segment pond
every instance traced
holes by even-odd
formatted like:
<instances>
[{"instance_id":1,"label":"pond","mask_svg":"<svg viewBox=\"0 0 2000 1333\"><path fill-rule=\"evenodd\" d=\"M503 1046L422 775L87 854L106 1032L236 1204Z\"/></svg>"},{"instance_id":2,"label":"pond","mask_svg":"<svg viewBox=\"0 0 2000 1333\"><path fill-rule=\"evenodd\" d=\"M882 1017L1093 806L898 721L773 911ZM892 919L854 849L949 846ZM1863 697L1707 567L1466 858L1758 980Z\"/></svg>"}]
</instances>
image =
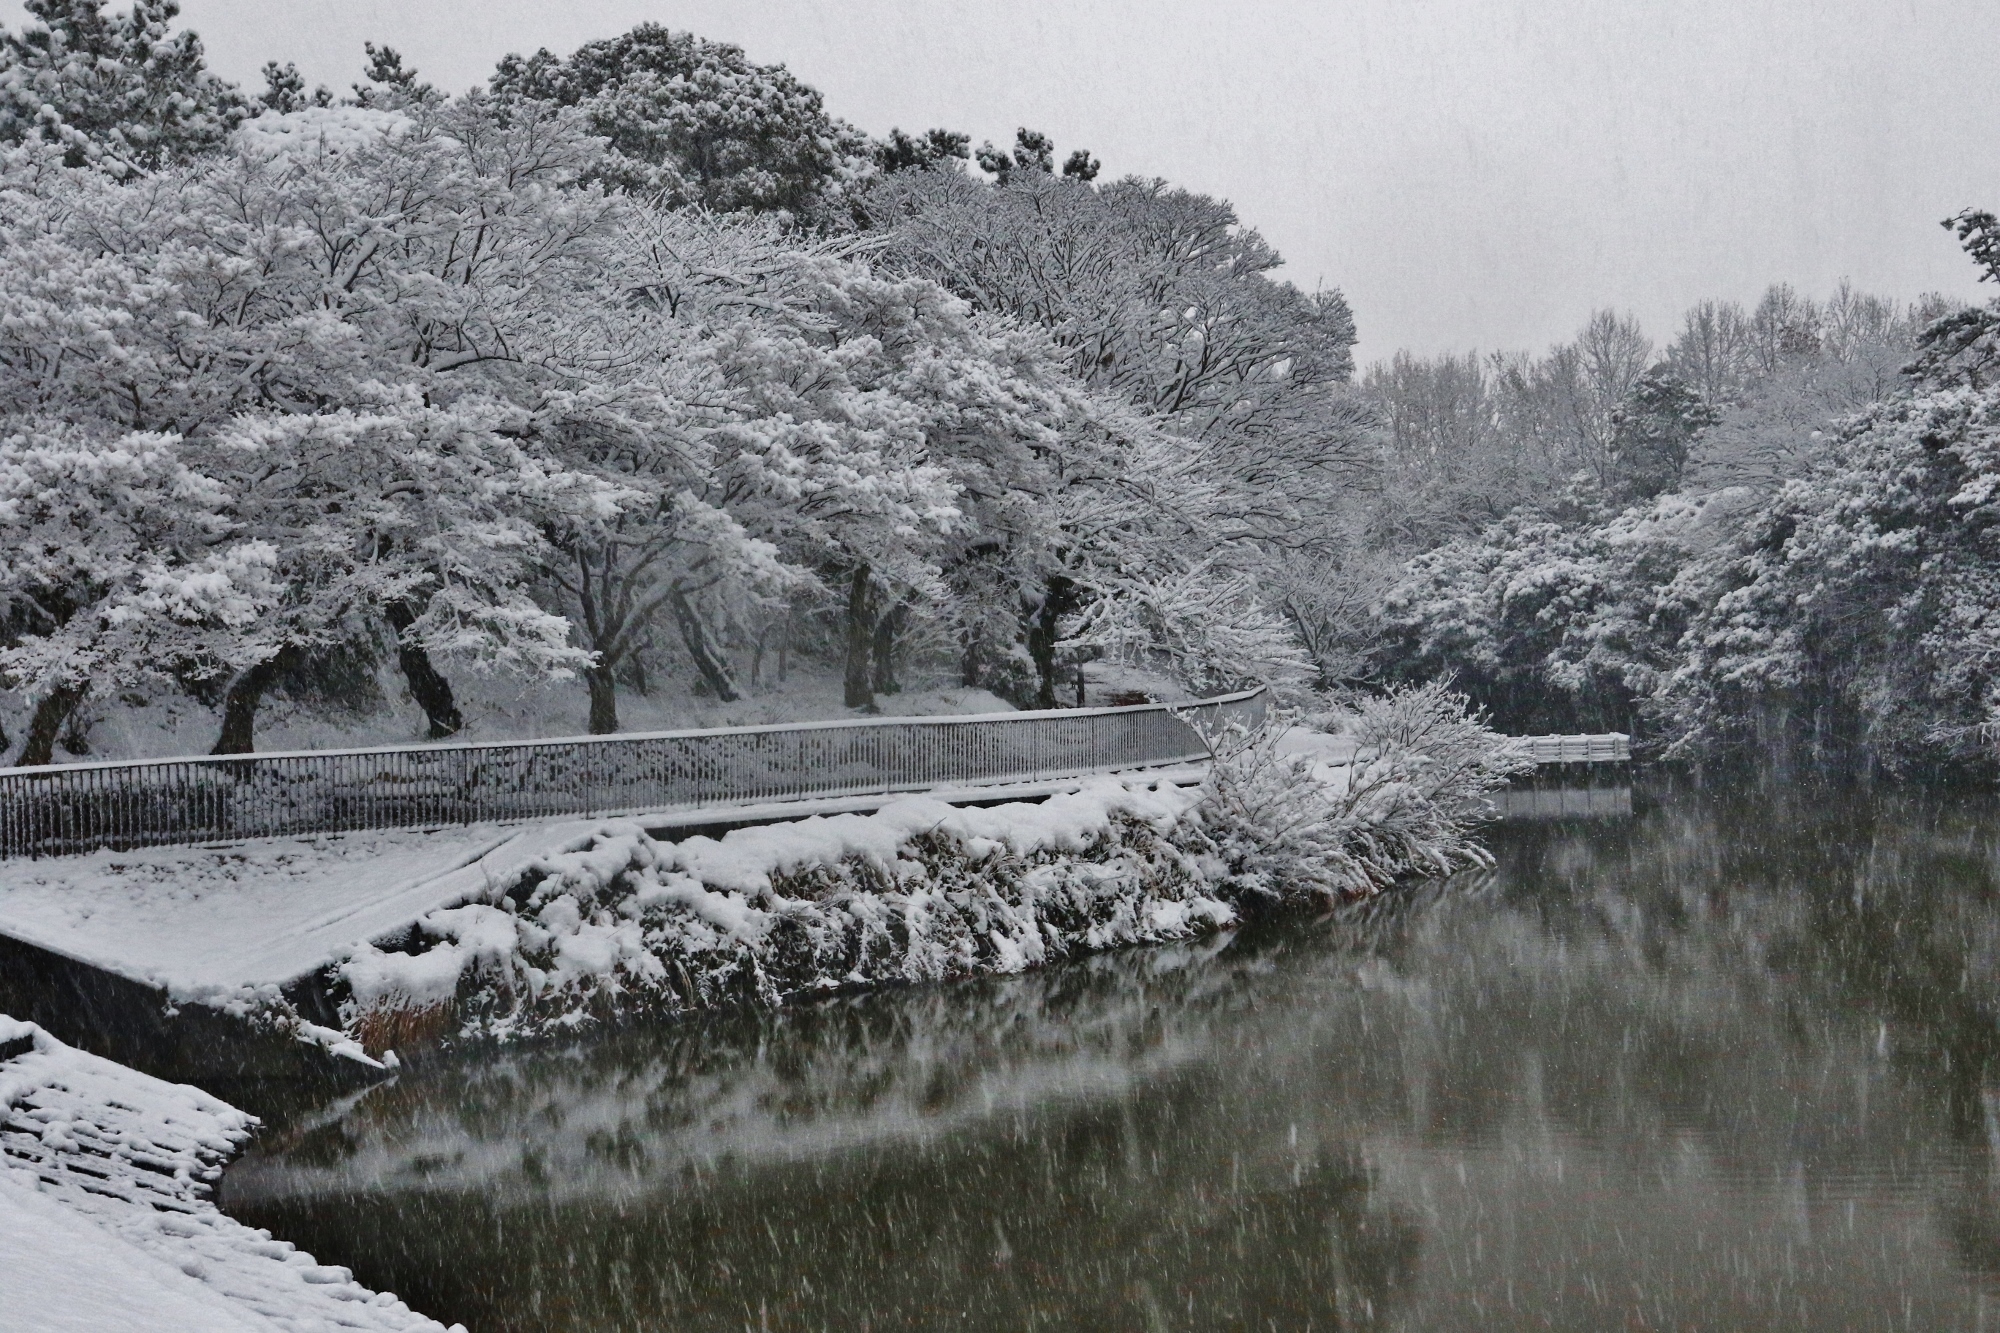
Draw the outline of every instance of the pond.
<instances>
[{"instance_id":1,"label":"pond","mask_svg":"<svg viewBox=\"0 0 2000 1333\"><path fill-rule=\"evenodd\" d=\"M1496 870L1405 892L1370 909L1177 947L1100 956L1020 978L843 998L777 1014L587 1035L568 1043L451 1056L268 1135L225 1179L228 1210L473 1333L519 1330L1285 1329L2000 1329L2000 801L1984 796L1652 788L1623 801L1571 803L1606 816L1508 822L1491 831Z\"/></svg>"}]
</instances>

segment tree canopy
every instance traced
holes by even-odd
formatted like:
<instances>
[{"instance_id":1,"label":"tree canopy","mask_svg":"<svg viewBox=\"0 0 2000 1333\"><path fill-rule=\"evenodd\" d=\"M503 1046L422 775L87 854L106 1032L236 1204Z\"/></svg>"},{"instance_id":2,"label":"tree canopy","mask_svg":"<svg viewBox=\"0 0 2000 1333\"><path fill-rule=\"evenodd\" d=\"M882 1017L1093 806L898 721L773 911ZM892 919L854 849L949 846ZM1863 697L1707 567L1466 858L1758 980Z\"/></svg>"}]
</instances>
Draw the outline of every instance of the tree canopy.
<instances>
[{"instance_id":1,"label":"tree canopy","mask_svg":"<svg viewBox=\"0 0 2000 1333\"><path fill-rule=\"evenodd\" d=\"M560 57L509 57L487 91L445 96L388 47L369 45L364 76L343 99L272 63L255 104L200 70L198 40L166 32L170 7L109 16L79 4L11 42L10 87L52 88L83 109L20 123L0 178L0 674L31 710L21 761L42 762L107 701L184 693L219 710L218 752L251 749L262 699L307 694L393 655L436 737L465 725L449 677L464 669L586 680L593 731L619 727L619 694L674 671L721 700L744 692L776 625L837 667L857 708L897 689L913 653L1024 703L1057 704L1078 664L1110 655L1212 690L1259 679L1303 684L1313 667L1266 590L1275 561L1314 544L1325 509L1306 474L1336 478L1355 452L1350 318L1337 295L1307 296L1269 277L1278 257L1222 203L1147 181L1101 182L1087 152L1057 175L1053 143L1024 131L1004 181L966 173L969 138L943 130L870 144L781 67L654 24ZM52 55L87 48L111 68L95 85L43 78ZM104 91L163 87L179 78L178 121ZM972 258L996 234L1012 248L989 263ZM1046 204L1062 226L1031 225Z\"/></svg>"}]
</instances>

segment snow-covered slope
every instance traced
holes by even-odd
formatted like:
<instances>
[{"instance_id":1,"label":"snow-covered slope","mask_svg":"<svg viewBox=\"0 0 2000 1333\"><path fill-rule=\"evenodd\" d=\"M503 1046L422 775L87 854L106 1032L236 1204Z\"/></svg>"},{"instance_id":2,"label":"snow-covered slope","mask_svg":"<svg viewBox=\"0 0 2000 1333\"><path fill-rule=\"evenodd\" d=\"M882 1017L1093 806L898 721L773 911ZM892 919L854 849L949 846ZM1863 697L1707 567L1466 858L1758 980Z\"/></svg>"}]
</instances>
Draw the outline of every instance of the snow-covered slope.
<instances>
[{"instance_id":1,"label":"snow-covered slope","mask_svg":"<svg viewBox=\"0 0 2000 1333\"><path fill-rule=\"evenodd\" d=\"M369 1333L447 1333L437 1322L414 1312L391 1294L369 1291L344 1268L319 1265L309 1254L222 1214L213 1203L213 1186L226 1160L251 1136L255 1119L192 1087L170 1084L67 1046L35 1026L0 1015L0 1095L0 1327L11 1333L268 1333L351 1329Z\"/></svg>"},{"instance_id":2,"label":"snow-covered slope","mask_svg":"<svg viewBox=\"0 0 2000 1333\"><path fill-rule=\"evenodd\" d=\"M560 852L592 834L601 821L547 821L509 828L478 826L437 830L374 831L294 839L264 839L201 847L161 848L0 863L0 932L100 968L160 986L176 999L226 1000L247 988L274 986L312 971L360 941L383 934L516 873L537 857Z\"/></svg>"}]
</instances>

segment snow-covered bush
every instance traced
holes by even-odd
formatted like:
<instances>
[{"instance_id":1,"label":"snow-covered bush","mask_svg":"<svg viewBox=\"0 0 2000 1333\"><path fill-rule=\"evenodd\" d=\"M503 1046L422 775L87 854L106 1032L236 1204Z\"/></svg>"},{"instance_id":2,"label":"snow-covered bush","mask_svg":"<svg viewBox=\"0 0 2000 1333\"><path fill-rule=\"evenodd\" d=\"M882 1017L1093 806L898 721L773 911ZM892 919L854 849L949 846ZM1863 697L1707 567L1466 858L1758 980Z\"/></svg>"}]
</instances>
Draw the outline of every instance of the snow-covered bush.
<instances>
[{"instance_id":1,"label":"snow-covered bush","mask_svg":"<svg viewBox=\"0 0 2000 1333\"><path fill-rule=\"evenodd\" d=\"M1284 722L1215 738L1217 750L1196 814L1201 849L1214 858L1207 866L1222 896L1240 905L1343 901L1375 894L1400 877L1440 875L1491 863L1471 833L1492 812L1486 797L1532 763L1517 745L1488 728L1463 695L1438 682L1416 687L1396 687L1342 719L1355 746L1351 762L1334 767L1315 754L1286 752Z\"/></svg>"},{"instance_id":2,"label":"snow-covered bush","mask_svg":"<svg viewBox=\"0 0 2000 1333\"><path fill-rule=\"evenodd\" d=\"M1191 789L1145 787L1102 778L1073 795L992 809L954 808L923 797L906 798L870 816L844 815L662 844L635 829L611 827L584 850L548 859L496 901L443 910L424 917L414 953L363 948L342 967L348 1028L374 1049L443 1029L502 1036L619 1015L700 1011L732 1003L775 1003L845 987L930 981L1022 970L1086 950L1191 937L1229 924L1235 916L1173 836L1198 795Z\"/></svg>"}]
</instances>

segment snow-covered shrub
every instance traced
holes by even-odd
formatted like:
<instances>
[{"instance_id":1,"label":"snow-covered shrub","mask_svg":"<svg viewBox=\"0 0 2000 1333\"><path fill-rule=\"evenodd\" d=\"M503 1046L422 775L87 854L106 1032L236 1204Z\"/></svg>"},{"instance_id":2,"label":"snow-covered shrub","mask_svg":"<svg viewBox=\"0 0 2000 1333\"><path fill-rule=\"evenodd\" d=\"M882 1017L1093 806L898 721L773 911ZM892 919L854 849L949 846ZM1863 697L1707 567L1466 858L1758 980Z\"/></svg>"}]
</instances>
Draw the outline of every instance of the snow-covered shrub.
<instances>
[{"instance_id":1,"label":"snow-covered shrub","mask_svg":"<svg viewBox=\"0 0 2000 1333\"><path fill-rule=\"evenodd\" d=\"M1489 729L1464 696L1437 682L1395 689L1364 704L1345 722L1356 748L1351 763L1333 767L1314 754L1288 753L1281 747L1285 723L1220 738L1196 815L1219 894L1240 906L1354 899L1375 894L1402 876L1441 875L1491 862L1471 832L1491 811L1485 797L1532 763L1518 746Z\"/></svg>"},{"instance_id":2,"label":"snow-covered shrub","mask_svg":"<svg viewBox=\"0 0 2000 1333\"><path fill-rule=\"evenodd\" d=\"M374 1047L456 1023L466 1033L502 1036L639 1013L683 1013L743 1002L772 1004L833 989L1015 972L1079 952L1190 937L1227 925L1235 916L1172 836L1198 794L1169 785L1154 790L1102 778L1071 795L986 810L954 808L923 797L906 798L872 815L834 816L662 844L634 828L611 826L585 850L551 858L497 901L435 911L422 919L414 953L361 949L343 967L346 1025Z\"/></svg>"}]
</instances>

